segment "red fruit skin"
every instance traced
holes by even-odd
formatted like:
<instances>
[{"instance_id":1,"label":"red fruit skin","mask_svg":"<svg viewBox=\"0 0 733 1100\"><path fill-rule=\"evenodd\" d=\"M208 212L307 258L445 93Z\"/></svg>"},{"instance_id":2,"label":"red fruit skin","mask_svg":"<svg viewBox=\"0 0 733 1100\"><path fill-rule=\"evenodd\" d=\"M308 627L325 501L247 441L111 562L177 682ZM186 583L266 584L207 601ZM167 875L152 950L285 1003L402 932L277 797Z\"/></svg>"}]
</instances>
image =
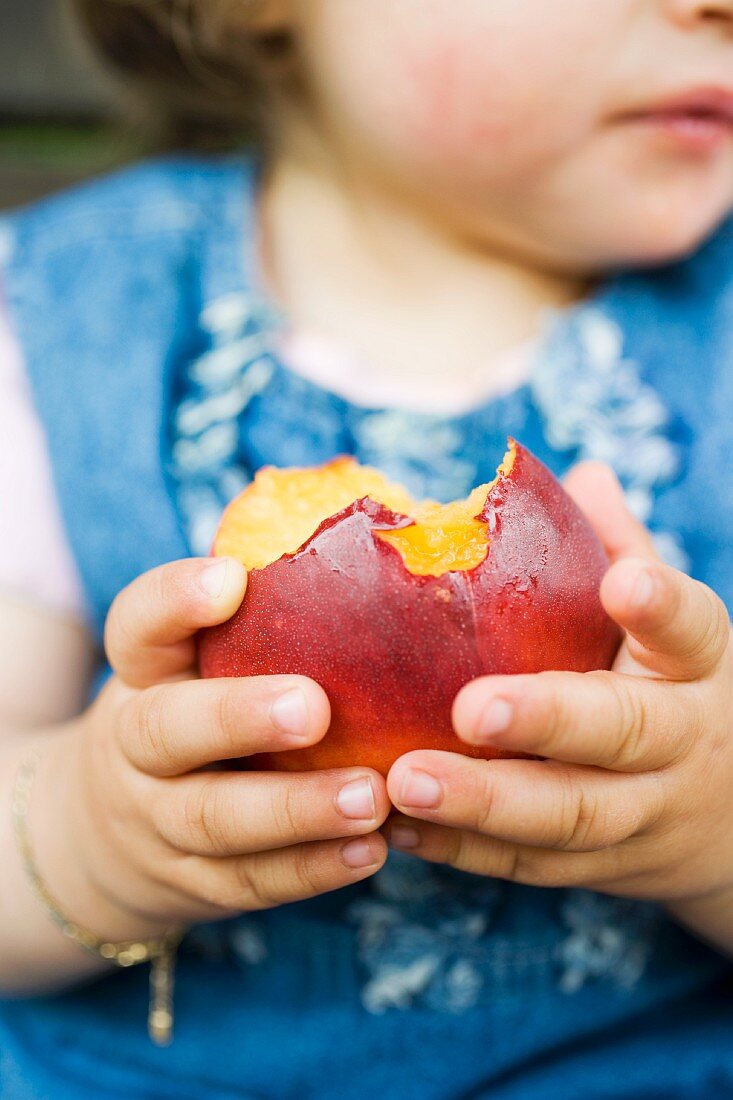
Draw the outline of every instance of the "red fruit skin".
<instances>
[{"instance_id":1,"label":"red fruit skin","mask_svg":"<svg viewBox=\"0 0 733 1100\"><path fill-rule=\"evenodd\" d=\"M384 774L401 754L419 748L448 750L487 759L506 754L491 748L476 749L459 740L451 728L451 705L460 687L482 674L531 673L548 670L587 671L611 667L621 634L601 606L598 589L609 560L588 522L548 468L517 443L513 467L490 491L480 518L488 522L490 545L486 559L473 569L435 577L410 574L397 550L376 536L373 531L405 526L412 521L365 497L326 520L299 550L251 573L242 606L228 622L200 632L198 646L201 676L208 677L288 673L309 676L324 687L332 705L332 724L322 741L310 748L256 755L243 764L258 769L301 771L357 765L371 767Z\"/></svg>"}]
</instances>

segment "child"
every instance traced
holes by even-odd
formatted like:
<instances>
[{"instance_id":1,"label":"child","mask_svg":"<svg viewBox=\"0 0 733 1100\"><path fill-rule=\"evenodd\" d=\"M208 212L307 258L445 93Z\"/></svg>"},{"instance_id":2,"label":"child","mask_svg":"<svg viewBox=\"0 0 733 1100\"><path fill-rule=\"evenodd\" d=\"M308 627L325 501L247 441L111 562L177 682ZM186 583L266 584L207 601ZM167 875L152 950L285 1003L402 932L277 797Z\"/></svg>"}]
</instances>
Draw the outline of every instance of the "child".
<instances>
[{"instance_id":1,"label":"child","mask_svg":"<svg viewBox=\"0 0 733 1100\"><path fill-rule=\"evenodd\" d=\"M84 0L83 14L111 57L138 73L187 119L257 123L257 154L162 157L8 217L3 230L2 567L2 909L0 913L0 1088L3 1098L420 1098L726 1097L733 1094L733 674L727 606L733 606L733 371L733 0L266 0L225 4ZM218 512L263 463L311 465L350 451L423 496L453 499L492 475L510 432L562 475L581 458L566 484L592 520L613 562L601 588L605 607L626 632L613 672L483 678L464 687L453 708L459 736L548 758L490 763L424 750L398 760L386 781L364 768L291 776L207 769L210 762L317 741L327 730L330 704L318 685L295 676L200 682L195 676L194 631L232 615L247 583L238 562L206 558ZM143 1020L148 967L112 965L154 958L153 1037L165 1042L171 1020L170 961L180 932L173 1044L151 1044ZM111 676L100 675L94 660L103 632Z\"/></svg>"}]
</instances>

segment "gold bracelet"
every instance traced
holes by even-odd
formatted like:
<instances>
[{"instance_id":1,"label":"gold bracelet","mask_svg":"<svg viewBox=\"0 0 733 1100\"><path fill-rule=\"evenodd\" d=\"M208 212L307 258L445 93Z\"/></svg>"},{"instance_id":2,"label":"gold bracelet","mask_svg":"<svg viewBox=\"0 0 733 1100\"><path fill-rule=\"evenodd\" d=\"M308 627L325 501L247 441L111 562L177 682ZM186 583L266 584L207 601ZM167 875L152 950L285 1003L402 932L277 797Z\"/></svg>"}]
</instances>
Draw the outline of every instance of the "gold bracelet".
<instances>
[{"instance_id":1,"label":"gold bracelet","mask_svg":"<svg viewBox=\"0 0 733 1100\"><path fill-rule=\"evenodd\" d=\"M151 963L148 1031L151 1039L159 1046L171 1043L173 1031L173 1003L175 960L178 947L186 930L178 926L170 928L158 939L113 943L100 938L65 915L40 875L29 838L27 823L31 795L39 759L33 756L18 769L13 791L12 810L16 838L28 880L47 913L66 938L90 953L124 969L147 962Z\"/></svg>"}]
</instances>

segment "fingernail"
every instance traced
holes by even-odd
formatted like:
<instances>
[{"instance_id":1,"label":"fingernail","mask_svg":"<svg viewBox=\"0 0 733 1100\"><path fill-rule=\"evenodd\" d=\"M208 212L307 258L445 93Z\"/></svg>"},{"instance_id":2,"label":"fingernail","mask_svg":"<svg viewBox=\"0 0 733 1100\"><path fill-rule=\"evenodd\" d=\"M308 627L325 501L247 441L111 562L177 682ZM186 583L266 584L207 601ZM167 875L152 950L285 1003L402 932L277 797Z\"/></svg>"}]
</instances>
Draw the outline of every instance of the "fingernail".
<instances>
[{"instance_id":1,"label":"fingernail","mask_svg":"<svg viewBox=\"0 0 733 1100\"><path fill-rule=\"evenodd\" d=\"M634 607L641 608L646 606L651 602L654 595L655 587L655 580L651 572L647 569L642 569L638 575L632 586L631 595L631 602Z\"/></svg>"},{"instance_id":2,"label":"fingernail","mask_svg":"<svg viewBox=\"0 0 733 1100\"><path fill-rule=\"evenodd\" d=\"M439 781L429 774L423 771L409 768L405 774L402 785L400 797L400 804L414 808L433 808L439 805L443 795L443 790Z\"/></svg>"},{"instance_id":3,"label":"fingernail","mask_svg":"<svg viewBox=\"0 0 733 1100\"><path fill-rule=\"evenodd\" d=\"M374 865L379 862L379 858L375 856L368 838L358 838L352 840L342 847L341 852L342 858L347 867L354 868L362 868Z\"/></svg>"},{"instance_id":4,"label":"fingernail","mask_svg":"<svg viewBox=\"0 0 733 1100\"><path fill-rule=\"evenodd\" d=\"M390 831L389 838L389 842L392 847L406 850L413 849L420 845L420 836L417 830L409 826L395 825Z\"/></svg>"},{"instance_id":5,"label":"fingernail","mask_svg":"<svg viewBox=\"0 0 733 1100\"><path fill-rule=\"evenodd\" d=\"M228 569L229 563L227 559L223 559L208 567L200 574L200 585L208 596L215 600L219 598L224 590Z\"/></svg>"},{"instance_id":6,"label":"fingernail","mask_svg":"<svg viewBox=\"0 0 733 1100\"><path fill-rule=\"evenodd\" d=\"M481 714L475 730L475 736L482 739L489 739L493 736L506 730L511 723L514 709L511 703L505 699L495 697L488 702Z\"/></svg>"},{"instance_id":7,"label":"fingernail","mask_svg":"<svg viewBox=\"0 0 733 1100\"><path fill-rule=\"evenodd\" d=\"M309 717L306 699L303 691L299 688L292 688L281 695L271 704L271 719L281 732L298 739L304 739L308 734Z\"/></svg>"},{"instance_id":8,"label":"fingernail","mask_svg":"<svg viewBox=\"0 0 733 1100\"><path fill-rule=\"evenodd\" d=\"M344 785L339 792L336 799L339 810L347 819L370 820L376 816L376 807L373 787L370 779L365 778L351 781Z\"/></svg>"}]
</instances>

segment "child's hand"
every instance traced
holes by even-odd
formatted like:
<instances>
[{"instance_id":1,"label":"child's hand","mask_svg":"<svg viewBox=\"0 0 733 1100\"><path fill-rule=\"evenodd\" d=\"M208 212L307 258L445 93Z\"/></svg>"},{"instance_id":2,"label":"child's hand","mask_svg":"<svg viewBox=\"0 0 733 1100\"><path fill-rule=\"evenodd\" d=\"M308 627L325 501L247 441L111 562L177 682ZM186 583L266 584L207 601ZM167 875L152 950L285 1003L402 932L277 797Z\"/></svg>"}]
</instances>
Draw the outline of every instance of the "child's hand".
<instances>
[{"instance_id":1,"label":"child's hand","mask_svg":"<svg viewBox=\"0 0 733 1100\"><path fill-rule=\"evenodd\" d=\"M383 777L364 768L295 775L205 770L213 762L315 743L325 734L331 713L323 689L304 677L291 676L197 680L193 637L197 629L229 619L241 601L247 577L238 562L228 558L212 567L211 561L185 560L160 567L138 578L116 598L107 621L106 648L115 673L81 722L79 735L50 761L43 771L57 777L63 766L74 814L74 851L104 913L103 901L155 928L177 922L191 922L298 900L355 882L375 872L384 861L387 846L377 831L389 809ZM102 934L110 934L96 913L77 914L73 898L64 899L68 910Z\"/></svg>"},{"instance_id":2,"label":"child's hand","mask_svg":"<svg viewBox=\"0 0 733 1100\"><path fill-rule=\"evenodd\" d=\"M470 744L489 744L550 758L544 761L512 760L479 761L449 753L422 751L406 754L394 765L387 779L391 799L405 816L390 821L390 842L430 861L446 862L468 871L543 886L579 886L640 898L693 901L728 891L733 899L733 651L729 619L723 603L705 586L660 563L647 533L627 512L617 483L606 468L588 463L571 473L568 487L595 526L613 562L600 591L608 613L628 632L611 672L482 677L463 688L454 704L454 725L460 736Z\"/></svg>"}]
</instances>

